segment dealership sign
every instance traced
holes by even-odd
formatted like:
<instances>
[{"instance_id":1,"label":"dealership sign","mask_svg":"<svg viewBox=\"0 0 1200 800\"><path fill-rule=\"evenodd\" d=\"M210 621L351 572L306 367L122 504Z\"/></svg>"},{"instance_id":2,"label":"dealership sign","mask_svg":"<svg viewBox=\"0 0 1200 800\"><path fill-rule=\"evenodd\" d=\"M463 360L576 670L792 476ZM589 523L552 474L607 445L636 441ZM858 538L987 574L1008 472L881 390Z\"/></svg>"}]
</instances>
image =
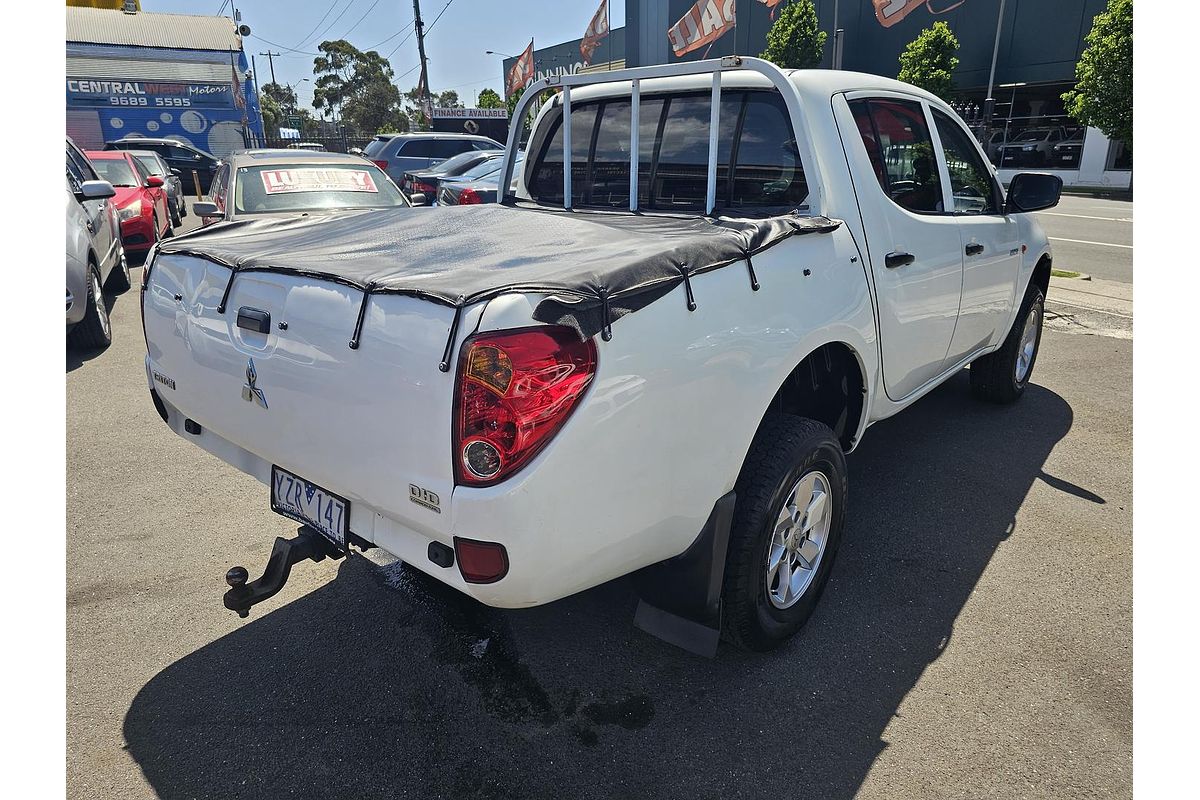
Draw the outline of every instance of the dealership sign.
<instances>
[{"instance_id":1,"label":"dealership sign","mask_svg":"<svg viewBox=\"0 0 1200 800\"><path fill-rule=\"evenodd\" d=\"M489 118L508 119L508 108L466 108L434 107L432 111L432 119L472 119Z\"/></svg>"},{"instance_id":2,"label":"dealership sign","mask_svg":"<svg viewBox=\"0 0 1200 800\"><path fill-rule=\"evenodd\" d=\"M67 103L73 106L162 108L207 107L232 107L235 101L231 83L181 83L129 80L68 77L66 81Z\"/></svg>"}]
</instances>

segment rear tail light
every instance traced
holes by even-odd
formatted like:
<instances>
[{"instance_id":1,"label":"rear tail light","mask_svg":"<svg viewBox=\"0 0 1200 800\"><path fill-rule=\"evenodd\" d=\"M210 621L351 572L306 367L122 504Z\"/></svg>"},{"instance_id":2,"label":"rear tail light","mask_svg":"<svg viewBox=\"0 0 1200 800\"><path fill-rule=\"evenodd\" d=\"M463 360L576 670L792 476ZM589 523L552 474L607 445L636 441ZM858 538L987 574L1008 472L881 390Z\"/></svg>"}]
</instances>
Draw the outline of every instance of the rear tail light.
<instances>
[{"instance_id":1,"label":"rear tail light","mask_svg":"<svg viewBox=\"0 0 1200 800\"><path fill-rule=\"evenodd\" d=\"M431 196L435 191L435 186L422 182L417 182L415 191L427 194Z\"/></svg>"},{"instance_id":2,"label":"rear tail light","mask_svg":"<svg viewBox=\"0 0 1200 800\"><path fill-rule=\"evenodd\" d=\"M594 339L581 340L572 329L558 325L480 334L465 340L458 374L454 438L454 456L458 484L470 486L489 486L508 478L533 458L562 427L595 374L597 361Z\"/></svg>"},{"instance_id":3,"label":"rear tail light","mask_svg":"<svg viewBox=\"0 0 1200 800\"><path fill-rule=\"evenodd\" d=\"M389 162L386 160L377 160L373 159L373 163L381 169L386 170Z\"/></svg>"},{"instance_id":4,"label":"rear tail light","mask_svg":"<svg viewBox=\"0 0 1200 800\"><path fill-rule=\"evenodd\" d=\"M458 197L458 204L462 205L467 204L480 204L482 201L479 195L474 189L468 188L464 188L460 193Z\"/></svg>"},{"instance_id":5,"label":"rear tail light","mask_svg":"<svg viewBox=\"0 0 1200 800\"><path fill-rule=\"evenodd\" d=\"M478 541L454 536L455 553L460 572L467 583L482 584L493 583L503 578L507 573L509 565L506 549L500 543Z\"/></svg>"}]
</instances>

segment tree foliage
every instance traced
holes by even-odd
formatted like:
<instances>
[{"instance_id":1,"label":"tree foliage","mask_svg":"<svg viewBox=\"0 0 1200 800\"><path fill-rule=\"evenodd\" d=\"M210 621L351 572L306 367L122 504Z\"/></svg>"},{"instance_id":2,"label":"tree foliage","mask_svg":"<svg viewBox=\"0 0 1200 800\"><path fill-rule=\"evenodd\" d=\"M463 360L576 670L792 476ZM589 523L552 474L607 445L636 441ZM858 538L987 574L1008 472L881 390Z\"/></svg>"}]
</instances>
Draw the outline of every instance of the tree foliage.
<instances>
[{"instance_id":1,"label":"tree foliage","mask_svg":"<svg viewBox=\"0 0 1200 800\"><path fill-rule=\"evenodd\" d=\"M496 91L490 88L485 88L478 94L477 107L486 109L495 108L505 108L505 102Z\"/></svg>"},{"instance_id":2,"label":"tree foliage","mask_svg":"<svg viewBox=\"0 0 1200 800\"><path fill-rule=\"evenodd\" d=\"M260 98L264 124L268 132L281 127L292 127L289 123L289 117L297 116L301 118L301 129L311 128L316 125L309 110L299 108L296 94L291 87L273 82L263 85L260 89Z\"/></svg>"},{"instance_id":3,"label":"tree foliage","mask_svg":"<svg viewBox=\"0 0 1200 800\"><path fill-rule=\"evenodd\" d=\"M1067 113L1082 124L1097 127L1108 137L1122 141L1132 148L1133 108L1133 49L1132 45L1133 21L1132 0L1109 0L1107 9L1095 17L1092 27L1086 38L1087 45L1076 65L1077 86L1062 95Z\"/></svg>"},{"instance_id":4,"label":"tree foliage","mask_svg":"<svg viewBox=\"0 0 1200 800\"><path fill-rule=\"evenodd\" d=\"M924 89L948 101L953 93L953 74L960 60L955 55L959 47L959 42L947 23L940 21L934 23L932 27L922 30L915 40L909 43L899 57L900 67L898 79Z\"/></svg>"},{"instance_id":5,"label":"tree foliage","mask_svg":"<svg viewBox=\"0 0 1200 800\"><path fill-rule=\"evenodd\" d=\"M783 68L805 69L818 67L822 60L827 33L820 30L817 15L812 0L794 0L781 10L767 35L767 48L760 56Z\"/></svg>"},{"instance_id":6,"label":"tree foliage","mask_svg":"<svg viewBox=\"0 0 1200 800\"><path fill-rule=\"evenodd\" d=\"M350 125L362 131L377 131L384 125L404 129L409 122L402 109L400 92L392 81L394 74L389 62L375 51L362 52L345 40L323 41L317 49L324 54L314 59L314 72L316 76L313 105L318 110L328 108Z\"/></svg>"}]
</instances>

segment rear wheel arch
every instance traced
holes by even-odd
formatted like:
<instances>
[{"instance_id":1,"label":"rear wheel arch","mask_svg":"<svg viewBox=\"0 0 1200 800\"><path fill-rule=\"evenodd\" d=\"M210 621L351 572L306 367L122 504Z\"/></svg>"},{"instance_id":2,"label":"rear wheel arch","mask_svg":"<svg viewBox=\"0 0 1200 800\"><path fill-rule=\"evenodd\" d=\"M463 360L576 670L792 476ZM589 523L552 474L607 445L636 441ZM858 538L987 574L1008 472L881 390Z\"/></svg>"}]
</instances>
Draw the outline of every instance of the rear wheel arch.
<instances>
[{"instance_id":1,"label":"rear wheel arch","mask_svg":"<svg viewBox=\"0 0 1200 800\"><path fill-rule=\"evenodd\" d=\"M764 413L776 412L820 421L831 429L845 451L849 451L856 443L867 406L867 388L866 371L862 358L856 349L842 341L832 341L819 346L807 354L786 376L776 391Z\"/></svg>"}]
</instances>

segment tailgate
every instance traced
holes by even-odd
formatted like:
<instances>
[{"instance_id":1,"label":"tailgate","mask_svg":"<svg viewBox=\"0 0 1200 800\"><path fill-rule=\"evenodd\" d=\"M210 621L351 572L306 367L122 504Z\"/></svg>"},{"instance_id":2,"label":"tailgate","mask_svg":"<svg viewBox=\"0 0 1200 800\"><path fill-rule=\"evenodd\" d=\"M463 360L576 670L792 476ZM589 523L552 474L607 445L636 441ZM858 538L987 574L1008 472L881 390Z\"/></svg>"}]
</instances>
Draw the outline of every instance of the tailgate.
<instances>
[{"instance_id":1,"label":"tailgate","mask_svg":"<svg viewBox=\"0 0 1200 800\"><path fill-rule=\"evenodd\" d=\"M442 373L439 366L455 310L408 296L372 294L369 301L358 349L348 347L364 295L358 289L319 279L269 272L239 272L223 314L216 312L231 272L228 268L188 255L160 255L153 264L145 301L145 328L152 369L174 382L174 388L156 385L164 400L204 428L254 454L360 504L418 528L441 532L449 531L448 502L452 493L451 436L454 372ZM238 327L238 312L245 307L271 314L266 334ZM410 483L443 497L440 515L409 501ZM265 407L248 390L248 368L251 358Z\"/></svg>"}]
</instances>

